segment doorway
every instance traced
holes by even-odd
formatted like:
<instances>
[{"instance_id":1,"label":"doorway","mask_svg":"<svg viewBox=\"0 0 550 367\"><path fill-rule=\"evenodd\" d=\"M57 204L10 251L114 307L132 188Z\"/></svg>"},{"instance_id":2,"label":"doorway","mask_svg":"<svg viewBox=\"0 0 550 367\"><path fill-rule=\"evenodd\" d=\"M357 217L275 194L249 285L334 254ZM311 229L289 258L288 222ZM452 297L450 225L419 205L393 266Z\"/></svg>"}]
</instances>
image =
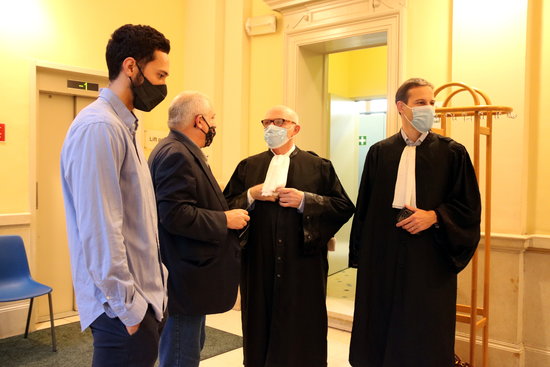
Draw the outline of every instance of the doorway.
<instances>
[{"instance_id":1,"label":"doorway","mask_svg":"<svg viewBox=\"0 0 550 367\"><path fill-rule=\"evenodd\" d=\"M361 100L357 101L331 94L330 99L330 150L329 157L345 190L352 201L356 200L367 154L371 146L386 137L386 123L387 99ZM348 269L348 249L352 220L349 220L335 235L336 242L335 251L329 253L329 276Z\"/></svg>"},{"instance_id":2,"label":"doorway","mask_svg":"<svg viewBox=\"0 0 550 367\"><path fill-rule=\"evenodd\" d=\"M387 136L387 67L387 45L380 45L357 50L326 54L329 108L329 144L328 157L332 162L342 184L351 199L356 200L366 156L370 147ZM342 327L342 318L349 321L353 314L356 279L356 269L348 268L349 241L352 221L350 219L335 236L336 242L335 250L329 253L329 276L327 284L327 304L332 325L337 319L337 325Z\"/></svg>"},{"instance_id":3,"label":"doorway","mask_svg":"<svg viewBox=\"0 0 550 367\"><path fill-rule=\"evenodd\" d=\"M333 145L344 136L335 137L331 133L331 99L346 99L352 102L360 101L365 104L374 99L388 100L395 94L400 78L400 29L401 21L400 2L384 13L375 14L363 2L348 5L334 1L334 7L329 10L320 3L317 10L313 4L299 11L291 10L284 14L289 25L285 37L284 103L295 109L300 115L304 131L309 133L297 136L297 144L304 146L324 157L334 158L332 152L336 149ZM386 63L383 68L378 68L377 72L385 77L385 90L378 95L357 95L363 98L351 98L341 93L329 94L328 84L330 79L328 55L344 52L385 46ZM331 273L340 269L335 274L329 277L327 289L327 307L330 326L351 331L356 275L355 269L347 269L347 262L350 222L337 235L337 248L330 261ZM355 119L355 132L347 136L353 140L350 145L340 141L341 149L348 157L340 169L335 165L338 175L349 181L343 184L353 202L357 196L358 178L362 169L359 162L359 120L366 124L372 119L368 110L358 110ZM397 132L398 119L395 109L390 109L374 117L383 128L382 138ZM335 13L329 18L316 18L315 14ZM350 11L353 6L357 12ZM308 22L299 22L305 18Z\"/></svg>"},{"instance_id":4,"label":"doorway","mask_svg":"<svg viewBox=\"0 0 550 367\"><path fill-rule=\"evenodd\" d=\"M99 93L98 89L105 86L109 83L105 76L84 74L65 70L38 67L36 76L37 86L37 119L35 131L35 198L33 214L34 220L34 260L37 280L52 287L54 318L63 318L77 314L72 281L69 252L66 233L65 216L60 175L60 157L62 145L67 131L75 116L85 107L96 99ZM49 309L46 300L37 299L38 306L36 312L38 322L49 320Z\"/></svg>"},{"instance_id":5,"label":"doorway","mask_svg":"<svg viewBox=\"0 0 550 367\"><path fill-rule=\"evenodd\" d=\"M343 186L351 199L355 201L357 197L358 189L366 155L370 146L386 137L387 87L387 45L381 45L356 50L326 54L329 103L329 132L330 142L327 156L332 162ZM346 269L348 261L348 245L351 228L351 219L342 228L336 235L336 250L329 255L329 275L337 273Z\"/></svg>"}]
</instances>

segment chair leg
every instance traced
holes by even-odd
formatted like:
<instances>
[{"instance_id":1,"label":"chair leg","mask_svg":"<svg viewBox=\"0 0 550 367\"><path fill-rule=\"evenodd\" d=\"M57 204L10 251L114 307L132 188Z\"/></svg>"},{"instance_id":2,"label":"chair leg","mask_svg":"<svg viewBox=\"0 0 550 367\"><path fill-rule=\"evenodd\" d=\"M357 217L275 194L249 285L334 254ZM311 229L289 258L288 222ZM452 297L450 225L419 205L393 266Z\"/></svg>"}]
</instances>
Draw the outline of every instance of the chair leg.
<instances>
[{"instance_id":1,"label":"chair leg","mask_svg":"<svg viewBox=\"0 0 550 367\"><path fill-rule=\"evenodd\" d=\"M54 324L52 300L52 299L51 291L48 295L49 306L50 314L50 326L51 330L52 346L52 351L55 352L57 351L56 344L55 328Z\"/></svg>"},{"instance_id":2,"label":"chair leg","mask_svg":"<svg viewBox=\"0 0 550 367\"><path fill-rule=\"evenodd\" d=\"M29 310L28 311L28 316L27 318L25 331L24 338L27 338L28 334L29 327L30 323L30 321L32 310L34 298L30 298Z\"/></svg>"}]
</instances>

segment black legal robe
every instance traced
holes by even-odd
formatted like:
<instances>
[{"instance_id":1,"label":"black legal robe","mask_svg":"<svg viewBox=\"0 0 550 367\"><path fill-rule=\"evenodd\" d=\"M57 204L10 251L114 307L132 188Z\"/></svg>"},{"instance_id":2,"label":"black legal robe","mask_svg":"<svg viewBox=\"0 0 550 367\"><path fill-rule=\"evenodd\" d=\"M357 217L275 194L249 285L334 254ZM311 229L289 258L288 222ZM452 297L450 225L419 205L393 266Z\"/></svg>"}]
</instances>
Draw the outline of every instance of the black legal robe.
<instances>
[{"instance_id":1,"label":"black legal robe","mask_svg":"<svg viewBox=\"0 0 550 367\"><path fill-rule=\"evenodd\" d=\"M352 215L355 208L343 188L330 162L311 153L296 148L290 156L290 163L286 187L298 189L305 192L304 213L299 213L296 208L283 208L277 202L255 201L251 210L247 242L242 251L241 293L245 367L318 367L327 365L327 314L325 300L328 268L327 253L327 242ZM241 161L225 189L224 193L231 208L247 208L247 190L251 187L264 182L273 153L267 151Z\"/></svg>"},{"instance_id":2,"label":"black legal robe","mask_svg":"<svg viewBox=\"0 0 550 367\"><path fill-rule=\"evenodd\" d=\"M392 208L398 166L405 142L399 133L374 145L369 151L362 176L350 241L350 266L358 267L356 298L350 354L350 363L355 367L449 367L453 366L455 328L457 273L465 267L475 252L480 236L480 221L481 207L479 190L474 170L465 147L449 138L430 133L416 150L416 193L417 207L426 210L436 210L438 224L414 236L396 226L396 209Z\"/></svg>"}]
</instances>

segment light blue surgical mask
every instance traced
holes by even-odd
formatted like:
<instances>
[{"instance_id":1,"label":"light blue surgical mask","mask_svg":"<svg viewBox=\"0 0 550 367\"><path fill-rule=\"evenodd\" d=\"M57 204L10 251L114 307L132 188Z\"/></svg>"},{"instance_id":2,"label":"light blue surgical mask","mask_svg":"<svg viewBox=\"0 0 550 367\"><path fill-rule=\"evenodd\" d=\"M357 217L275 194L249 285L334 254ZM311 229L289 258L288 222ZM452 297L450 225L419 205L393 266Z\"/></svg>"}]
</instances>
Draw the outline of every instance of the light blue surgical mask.
<instances>
[{"instance_id":1,"label":"light blue surgical mask","mask_svg":"<svg viewBox=\"0 0 550 367\"><path fill-rule=\"evenodd\" d=\"M278 148L282 146L287 143L289 139L287 129L283 127L279 127L274 125L275 124L271 124L266 128L264 130L264 138L269 148L274 149Z\"/></svg>"},{"instance_id":2,"label":"light blue surgical mask","mask_svg":"<svg viewBox=\"0 0 550 367\"><path fill-rule=\"evenodd\" d=\"M403 115L411 124L415 129L421 133L428 132L432 127L434 122L435 114L435 107L430 105L420 106L412 108L404 104L407 108L411 109L413 113L413 117L412 121L408 119L406 115Z\"/></svg>"}]
</instances>

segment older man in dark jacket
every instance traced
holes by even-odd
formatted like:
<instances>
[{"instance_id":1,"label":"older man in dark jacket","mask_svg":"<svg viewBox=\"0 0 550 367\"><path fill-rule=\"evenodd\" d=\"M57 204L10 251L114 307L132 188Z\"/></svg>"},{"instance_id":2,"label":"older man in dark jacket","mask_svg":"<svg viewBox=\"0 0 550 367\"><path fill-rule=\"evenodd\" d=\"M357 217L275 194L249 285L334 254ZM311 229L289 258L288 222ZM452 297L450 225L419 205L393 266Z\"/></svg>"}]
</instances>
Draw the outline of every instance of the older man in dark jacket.
<instances>
[{"instance_id":1,"label":"older man in dark jacket","mask_svg":"<svg viewBox=\"0 0 550 367\"><path fill-rule=\"evenodd\" d=\"M160 366L198 366L205 337L205 315L228 311L235 303L239 278L240 248L235 231L244 227L250 218L244 209L230 210L200 148L210 145L214 137L216 126L214 120L215 114L208 98L199 92L183 92L175 98L169 109L169 122L170 134L157 145L149 158L149 162L156 195L158 210L160 247L163 261L169 270L168 285L168 318L160 343Z\"/></svg>"}]
</instances>

